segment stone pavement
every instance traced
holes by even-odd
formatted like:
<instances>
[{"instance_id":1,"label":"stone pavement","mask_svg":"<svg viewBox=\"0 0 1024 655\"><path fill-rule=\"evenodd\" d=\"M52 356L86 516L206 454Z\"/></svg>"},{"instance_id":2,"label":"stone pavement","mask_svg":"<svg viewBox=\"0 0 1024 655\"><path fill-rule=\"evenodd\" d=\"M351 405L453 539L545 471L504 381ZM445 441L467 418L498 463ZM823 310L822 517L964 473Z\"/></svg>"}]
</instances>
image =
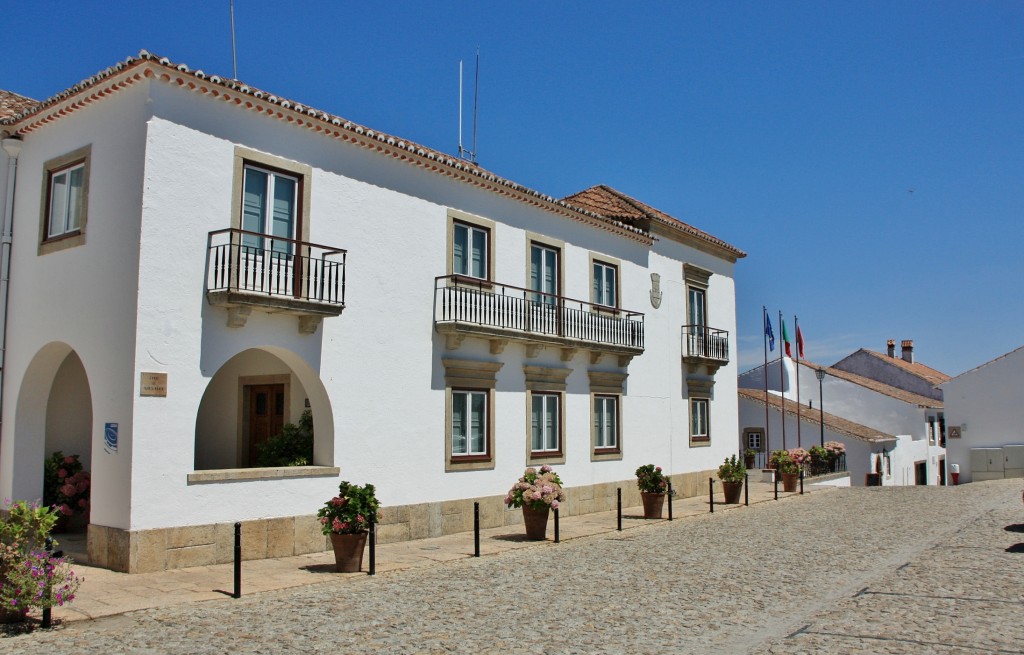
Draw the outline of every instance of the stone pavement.
<instances>
[{"instance_id":1,"label":"stone pavement","mask_svg":"<svg viewBox=\"0 0 1024 655\"><path fill-rule=\"evenodd\" d=\"M11 654L78 653L417 653L833 653L1024 653L1024 507L1021 503L1021 480L1004 480L954 487L847 488L708 512L698 498L677 504L675 522L628 520L623 533L614 531L614 514L567 518L561 526L564 543L522 543L509 527L483 538L484 547L506 552L472 559L472 535L381 546L378 576L326 574L328 555L302 569L292 557L279 583L302 586L255 594L258 562L247 562L242 598L192 602L174 598L182 590L166 589L160 606L90 621L69 621L53 630L0 638L0 651ZM198 571L160 573L149 579L167 581L196 572L204 582L186 582L207 592L230 585L230 567L207 567L220 577ZM387 560L399 561L399 545L411 559L394 570L384 570ZM82 595L102 596L96 587ZM145 576L121 576L130 583Z\"/></svg>"},{"instance_id":2,"label":"stone pavement","mask_svg":"<svg viewBox=\"0 0 1024 655\"><path fill-rule=\"evenodd\" d=\"M174 605L188 602L229 599L233 591L233 564L222 564L131 575L83 565L76 566L76 572L86 579L73 603L53 610L54 620L72 621L120 614L129 611ZM325 552L292 557L244 561L242 569L242 595L316 584L330 579L357 575L335 573L333 553ZM473 534L469 532L435 538L379 545L376 550L376 573L383 573L472 557L474 552ZM617 511L566 517L560 520L559 539L564 541L617 530ZM522 527L504 526L481 530L481 557L538 544L526 540ZM672 517L679 519L709 512L709 498L703 496L674 500ZM753 504L774 500L774 486L751 479L749 501ZM654 522L644 520L642 506L623 509L623 531ZM720 483L716 482L716 512L732 511L741 505L725 505ZM64 544L60 546L74 559L74 552L84 550L84 544ZM833 488L807 484L804 489L805 494ZM548 526L548 540L554 541L553 517ZM779 500L800 494L784 493L779 485ZM369 558L366 552L362 570L368 571ZM663 520L667 520L667 503Z\"/></svg>"}]
</instances>

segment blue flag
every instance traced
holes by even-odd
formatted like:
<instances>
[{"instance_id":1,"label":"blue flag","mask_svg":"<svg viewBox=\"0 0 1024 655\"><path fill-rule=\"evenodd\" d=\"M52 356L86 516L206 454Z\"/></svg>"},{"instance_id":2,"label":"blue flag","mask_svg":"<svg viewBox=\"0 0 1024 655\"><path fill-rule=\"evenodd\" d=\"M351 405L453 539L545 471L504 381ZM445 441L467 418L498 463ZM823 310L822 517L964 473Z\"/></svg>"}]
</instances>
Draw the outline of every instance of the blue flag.
<instances>
[{"instance_id":1,"label":"blue flag","mask_svg":"<svg viewBox=\"0 0 1024 655\"><path fill-rule=\"evenodd\" d=\"M767 337L770 351L774 351L774 347L775 339L773 332L771 323L769 317L765 313L765 336Z\"/></svg>"}]
</instances>

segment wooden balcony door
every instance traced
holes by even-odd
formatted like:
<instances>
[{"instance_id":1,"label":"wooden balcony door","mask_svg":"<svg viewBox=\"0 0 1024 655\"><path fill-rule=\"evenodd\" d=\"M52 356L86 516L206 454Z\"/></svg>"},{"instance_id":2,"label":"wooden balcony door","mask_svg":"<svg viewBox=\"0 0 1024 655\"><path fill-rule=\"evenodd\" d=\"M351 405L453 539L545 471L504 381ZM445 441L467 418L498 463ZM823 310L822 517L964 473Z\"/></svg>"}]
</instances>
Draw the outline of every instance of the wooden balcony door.
<instances>
[{"instance_id":1,"label":"wooden balcony door","mask_svg":"<svg viewBox=\"0 0 1024 655\"><path fill-rule=\"evenodd\" d=\"M285 384L264 384L245 387L248 398L248 466L255 466L259 446L272 437L281 434L284 425L285 409Z\"/></svg>"}]
</instances>

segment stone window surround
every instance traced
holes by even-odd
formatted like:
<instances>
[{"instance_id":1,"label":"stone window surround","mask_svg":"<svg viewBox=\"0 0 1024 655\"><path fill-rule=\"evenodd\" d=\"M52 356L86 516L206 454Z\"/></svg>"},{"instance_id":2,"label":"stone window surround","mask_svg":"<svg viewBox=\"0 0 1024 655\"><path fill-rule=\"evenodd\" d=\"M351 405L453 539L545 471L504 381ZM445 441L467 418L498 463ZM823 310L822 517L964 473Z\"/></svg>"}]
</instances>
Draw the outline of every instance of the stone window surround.
<instances>
[{"instance_id":1,"label":"stone window surround","mask_svg":"<svg viewBox=\"0 0 1024 655\"><path fill-rule=\"evenodd\" d=\"M312 166L238 146L234 148L231 217L231 228L242 229L242 199L245 164L252 164L298 178L299 186L298 201L299 205L296 211L297 231L295 240L310 242L310 219Z\"/></svg>"},{"instance_id":2,"label":"stone window surround","mask_svg":"<svg viewBox=\"0 0 1024 655\"><path fill-rule=\"evenodd\" d=\"M591 288L588 294L591 302L596 304L590 308L594 311L602 311L608 313L616 313L622 306L621 291L622 287L621 282L621 275L622 267L619 259L592 252L590 251L588 261L588 278L591 284ZM593 271L595 262L613 268L615 272L615 303L614 307L609 307L602 305L597 305L593 296Z\"/></svg>"},{"instance_id":3,"label":"stone window surround","mask_svg":"<svg viewBox=\"0 0 1024 655\"><path fill-rule=\"evenodd\" d=\"M43 182L41 191L40 214L40 234L37 252L39 256L79 246L85 244L88 213L91 167L91 143L75 150L45 162L43 168ZM81 163L84 164L82 184L82 211L78 230L60 235L52 238L48 238L51 178L53 174Z\"/></svg>"},{"instance_id":4,"label":"stone window surround","mask_svg":"<svg viewBox=\"0 0 1024 655\"><path fill-rule=\"evenodd\" d=\"M591 461L614 461L623 459L622 430L623 422L622 418L623 408L622 398L624 394L624 384L629 373L597 371L590 370L588 374L590 379L590 405L591 419L590 423L591 441ZM613 396L617 399L616 408L617 427L616 431L617 443L615 448L597 448L596 443L596 432L594 426L594 409L595 399L599 396Z\"/></svg>"},{"instance_id":5,"label":"stone window surround","mask_svg":"<svg viewBox=\"0 0 1024 655\"><path fill-rule=\"evenodd\" d=\"M743 439L743 448L744 454L747 449L753 449L759 452L763 452L765 445L765 431L763 427L746 427L742 429ZM757 434L759 437L759 448L752 448L749 442L749 434Z\"/></svg>"},{"instance_id":6,"label":"stone window surround","mask_svg":"<svg viewBox=\"0 0 1024 655\"><path fill-rule=\"evenodd\" d=\"M690 447L710 447L712 430L710 414L711 404L713 397L714 380L687 379L687 386L689 402L688 405L688 425L689 443ZM706 437L694 437L692 433L692 410L694 400L703 400L707 402L707 429L708 433Z\"/></svg>"},{"instance_id":7,"label":"stone window surround","mask_svg":"<svg viewBox=\"0 0 1024 655\"><path fill-rule=\"evenodd\" d=\"M705 324L708 324L707 318L709 315L709 280L713 272L703 268L687 263L683 264L684 279L686 290L686 322L689 323L690 311L689 303L690 287L704 291L704 310Z\"/></svg>"},{"instance_id":8,"label":"stone window surround","mask_svg":"<svg viewBox=\"0 0 1024 655\"><path fill-rule=\"evenodd\" d=\"M446 358L441 360L445 370L445 401L444 446L445 472L483 470L495 469L494 452L494 404L497 372L503 367L504 362L495 362ZM487 436L486 455L452 455L451 431L452 419L452 390L483 391L487 393L487 420L486 432Z\"/></svg>"},{"instance_id":9,"label":"stone window surround","mask_svg":"<svg viewBox=\"0 0 1024 655\"><path fill-rule=\"evenodd\" d=\"M557 259L558 277L556 286L555 295L564 297L563 288L565 277L564 271L565 267L565 242L537 233L526 231L525 263L524 274L524 288L531 289L530 280L530 275L532 264L532 248L534 244L546 247L558 251ZM587 298L590 295L588 291Z\"/></svg>"},{"instance_id":10,"label":"stone window surround","mask_svg":"<svg viewBox=\"0 0 1024 655\"><path fill-rule=\"evenodd\" d=\"M573 370L569 368L524 365L526 396L525 444L527 465L544 465L565 464L566 458L565 403L566 379ZM559 450L555 452L536 452L532 450L532 397L534 391L557 395L559 412Z\"/></svg>"},{"instance_id":11,"label":"stone window surround","mask_svg":"<svg viewBox=\"0 0 1024 655\"><path fill-rule=\"evenodd\" d=\"M488 234L487 243L487 281L493 282L495 274L495 263L494 258L496 225L494 221L454 209L448 209L446 233L447 244L446 255L446 276L454 275L453 263L454 253L454 227L456 223L462 223L485 230Z\"/></svg>"}]
</instances>

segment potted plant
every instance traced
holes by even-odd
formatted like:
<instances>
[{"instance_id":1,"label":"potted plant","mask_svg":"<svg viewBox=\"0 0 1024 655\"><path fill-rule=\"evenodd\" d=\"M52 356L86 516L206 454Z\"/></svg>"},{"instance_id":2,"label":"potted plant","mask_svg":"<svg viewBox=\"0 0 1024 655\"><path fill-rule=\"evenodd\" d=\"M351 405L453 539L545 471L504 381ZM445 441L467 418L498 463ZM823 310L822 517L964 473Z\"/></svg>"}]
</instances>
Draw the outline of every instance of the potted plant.
<instances>
[{"instance_id":1,"label":"potted plant","mask_svg":"<svg viewBox=\"0 0 1024 655\"><path fill-rule=\"evenodd\" d=\"M747 448L744 453L744 465L746 469L750 469L754 468L758 451L751 448Z\"/></svg>"},{"instance_id":2,"label":"potted plant","mask_svg":"<svg viewBox=\"0 0 1024 655\"><path fill-rule=\"evenodd\" d=\"M650 464L641 466L636 470L637 484L640 491L644 509L644 519L661 519L668 483L660 467Z\"/></svg>"},{"instance_id":3,"label":"potted plant","mask_svg":"<svg viewBox=\"0 0 1024 655\"><path fill-rule=\"evenodd\" d=\"M549 513L552 508L557 509L564 496L562 489L562 481L550 466L544 465L538 470L531 467L526 469L523 476L514 484L504 499L505 504L512 508L522 508L527 539L541 541L546 540L546 529Z\"/></svg>"},{"instance_id":4,"label":"potted plant","mask_svg":"<svg viewBox=\"0 0 1024 655\"><path fill-rule=\"evenodd\" d=\"M831 472L831 468L829 460L828 452L823 446L813 446L808 449L809 459L809 473L812 475L821 475Z\"/></svg>"},{"instance_id":5,"label":"potted plant","mask_svg":"<svg viewBox=\"0 0 1024 655\"><path fill-rule=\"evenodd\" d=\"M379 502L375 495L375 488L371 483L361 487L342 480L339 486L339 494L327 501L317 514L324 534L330 535L338 572L358 572L361 568L362 557L368 533L379 517Z\"/></svg>"},{"instance_id":6,"label":"potted plant","mask_svg":"<svg viewBox=\"0 0 1024 655\"><path fill-rule=\"evenodd\" d=\"M18 501L7 506L7 514L0 522L0 624L22 620L31 609L46 609L72 602L81 581L71 568L71 561L61 557L54 557L44 549L46 539L58 519L58 512L51 507Z\"/></svg>"},{"instance_id":7,"label":"potted plant","mask_svg":"<svg viewBox=\"0 0 1024 655\"><path fill-rule=\"evenodd\" d=\"M89 472L84 470L79 455L65 455L60 451L55 451L44 463L44 505L52 507L56 510L57 521L52 531L64 532L70 529L84 527L88 522L91 481Z\"/></svg>"},{"instance_id":8,"label":"potted plant","mask_svg":"<svg viewBox=\"0 0 1024 655\"><path fill-rule=\"evenodd\" d=\"M775 451L772 458L776 468L781 477L783 484L783 490L786 492L795 492L799 476L800 466L790 455L787 451Z\"/></svg>"},{"instance_id":9,"label":"potted plant","mask_svg":"<svg viewBox=\"0 0 1024 655\"><path fill-rule=\"evenodd\" d=\"M825 450L827 451L830 469L832 472L836 472L838 468L838 460L845 455L845 446L841 442L833 441L827 441L824 445Z\"/></svg>"},{"instance_id":10,"label":"potted plant","mask_svg":"<svg viewBox=\"0 0 1024 655\"><path fill-rule=\"evenodd\" d=\"M718 477L722 482L726 504L737 504L742 490L746 474L746 468L743 463L739 461L736 455L732 455L731 458L726 458L723 463L718 469Z\"/></svg>"}]
</instances>

